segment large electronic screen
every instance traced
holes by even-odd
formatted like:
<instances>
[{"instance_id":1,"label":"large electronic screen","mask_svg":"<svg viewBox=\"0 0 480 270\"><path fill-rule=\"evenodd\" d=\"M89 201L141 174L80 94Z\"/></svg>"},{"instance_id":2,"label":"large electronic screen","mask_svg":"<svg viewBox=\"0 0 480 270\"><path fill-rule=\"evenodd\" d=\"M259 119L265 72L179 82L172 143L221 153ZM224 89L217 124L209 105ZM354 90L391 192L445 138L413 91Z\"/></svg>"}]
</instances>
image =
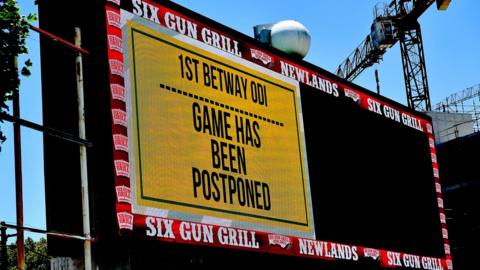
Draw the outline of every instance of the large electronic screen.
<instances>
[{"instance_id":1,"label":"large electronic screen","mask_svg":"<svg viewBox=\"0 0 480 270\"><path fill-rule=\"evenodd\" d=\"M451 269L451 260L437 163L430 118L341 79L319 68L258 43L252 39L170 2L127 0L123 1L107 1L106 9L114 155L117 223L121 234L132 235L139 239L248 250L260 252L349 262L372 261L383 267L401 267L419 269Z\"/></svg>"}]
</instances>

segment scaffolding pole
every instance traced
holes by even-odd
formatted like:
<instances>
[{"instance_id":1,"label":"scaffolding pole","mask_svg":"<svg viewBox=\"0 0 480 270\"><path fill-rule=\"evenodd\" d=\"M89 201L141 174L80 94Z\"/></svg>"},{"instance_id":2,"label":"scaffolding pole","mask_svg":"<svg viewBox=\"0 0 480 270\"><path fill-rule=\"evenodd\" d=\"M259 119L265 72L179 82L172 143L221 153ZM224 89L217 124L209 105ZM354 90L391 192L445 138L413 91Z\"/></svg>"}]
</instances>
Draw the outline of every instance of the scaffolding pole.
<instances>
[{"instance_id":1,"label":"scaffolding pole","mask_svg":"<svg viewBox=\"0 0 480 270\"><path fill-rule=\"evenodd\" d=\"M87 147L80 143L80 171L82 195L82 208L83 232L86 239L84 242L84 248L85 270L93 270L91 249L90 232L89 198L87 163ZM83 76L82 53L78 51L75 59L76 65L77 100L78 102L78 116L79 138L85 141L86 137L85 122L84 99ZM81 35L80 28L75 27L75 45L79 48L81 48Z\"/></svg>"},{"instance_id":2,"label":"scaffolding pole","mask_svg":"<svg viewBox=\"0 0 480 270\"><path fill-rule=\"evenodd\" d=\"M15 177L15 187L16 209L16 221L19 226L23 226L23 184L22 175L21 130L21 126L17 123L13 123L14 133L14 155ZM24 232L20 229L17 233L17 270L25 270L24 242ZM20 97L19 91L13 94L13 117L20 118ZM17 57L15 57L14 64L16 69L18 69Z\"/></svg>"}]
</instances>

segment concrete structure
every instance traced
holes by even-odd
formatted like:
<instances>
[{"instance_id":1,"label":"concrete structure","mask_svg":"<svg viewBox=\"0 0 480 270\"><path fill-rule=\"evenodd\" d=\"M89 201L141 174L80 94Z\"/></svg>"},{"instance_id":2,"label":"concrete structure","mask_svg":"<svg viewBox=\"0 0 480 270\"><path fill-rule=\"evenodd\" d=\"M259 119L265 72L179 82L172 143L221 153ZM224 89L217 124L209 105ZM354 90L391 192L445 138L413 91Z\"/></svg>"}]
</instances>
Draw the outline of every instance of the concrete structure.
<instances>
[{"instance_id":1,"label":"concrete structure","mask_svg":"<svg viewBox=\"0 0 480 270\"><path fill-rule=\"evenodd\" d=\"M434 112L432 111L427 113L432 119L433 126L435 137L435 143L438 144L442 143L474 133L474 121L471 114L467 113L460 113L438 112Z\"/></svg>"}]
</instances>

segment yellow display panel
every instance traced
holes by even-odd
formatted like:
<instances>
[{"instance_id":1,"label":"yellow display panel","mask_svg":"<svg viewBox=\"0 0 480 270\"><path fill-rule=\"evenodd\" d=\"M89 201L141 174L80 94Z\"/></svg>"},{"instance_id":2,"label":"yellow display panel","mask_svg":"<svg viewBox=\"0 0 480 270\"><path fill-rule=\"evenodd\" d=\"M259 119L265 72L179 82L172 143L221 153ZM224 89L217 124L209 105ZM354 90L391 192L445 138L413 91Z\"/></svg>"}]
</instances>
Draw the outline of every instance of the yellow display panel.
<instances>
[{"instance_id":1,"label":"yellow display panel","mask_svg":"<svg viewBox=\"0 0 480 270\"><path fill-rule=\"evenodd\" d=\"M220 55L140 25L129 23L128 30L131 101L131 130L129 136L133 136L132 149L135 165L136 204L143 207L171 210L187 214L208 216L290 230L309 232L313 230L308 182L299 111L298 86L271 74L252 64L241 64L236 56Z\"/></svg>"}]
</instances>

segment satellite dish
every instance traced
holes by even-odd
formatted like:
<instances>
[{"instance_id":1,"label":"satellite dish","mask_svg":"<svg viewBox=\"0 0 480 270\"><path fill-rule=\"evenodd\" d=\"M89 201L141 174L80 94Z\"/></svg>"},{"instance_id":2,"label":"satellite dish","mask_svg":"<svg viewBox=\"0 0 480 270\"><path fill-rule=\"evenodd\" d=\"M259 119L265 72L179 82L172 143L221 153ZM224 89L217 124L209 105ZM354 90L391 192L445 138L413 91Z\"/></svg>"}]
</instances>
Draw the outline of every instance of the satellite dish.
<instances>
[{"instance_id":1,"label":"satellite dish","mask_svg":"<svg viewBox=\"0 0 480 270\"><path fill-rule=\"evenodd\" d=\"M300 23L296 21L292 20L287 20L276 23L272 26L271 31L271 44L273 47L285 52L286 53L298 56L302 58L306 56L308 52L310 47L311 39L310 33L306 27Z\"/></svg>"}]
</instances>

